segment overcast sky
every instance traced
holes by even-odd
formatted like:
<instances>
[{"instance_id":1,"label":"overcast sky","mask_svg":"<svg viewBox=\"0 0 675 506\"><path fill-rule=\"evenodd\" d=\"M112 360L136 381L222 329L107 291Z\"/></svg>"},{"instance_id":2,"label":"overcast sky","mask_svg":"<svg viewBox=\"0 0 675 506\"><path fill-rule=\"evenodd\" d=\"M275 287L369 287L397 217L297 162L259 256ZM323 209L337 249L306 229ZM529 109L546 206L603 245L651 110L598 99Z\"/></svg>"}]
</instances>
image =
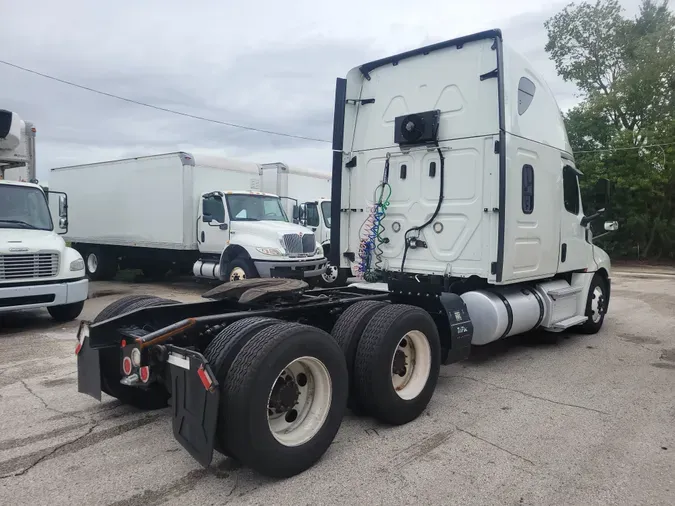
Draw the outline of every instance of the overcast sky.
<instances>
[{"instance_id":1,"label":"overcast sky","mask_svg":"<svg viewBox=\"0 0 675 506\"><path fill-rule=\"evenodd\" d=\"M330 140L335 79L362 63L419 46L491 28L502 28L505 40L525 55L546 79L564 111L576 102L574 86L560 81L544 50L546 38L543 22L568 2L559 2L550 7L542 0L474 0L470 2L426 0L426 5L408 0L340 0L335 2L303 0L233 2L220 0L158 0L101 2L76 0L31 0L28 4L11 0L0 0L2 27L0 31L0 59L90 87L143 102L229 122ZM331 159L330 144L302 141L245 131L157 111L99 95L0 65L0 108L12 110L37 126L38 179L45 180L51 167L178 150L204 152L265 163L277 161L329 171ZM622 0L628 14L635 14L639 0Z\"/></svg>"}]
</instances>

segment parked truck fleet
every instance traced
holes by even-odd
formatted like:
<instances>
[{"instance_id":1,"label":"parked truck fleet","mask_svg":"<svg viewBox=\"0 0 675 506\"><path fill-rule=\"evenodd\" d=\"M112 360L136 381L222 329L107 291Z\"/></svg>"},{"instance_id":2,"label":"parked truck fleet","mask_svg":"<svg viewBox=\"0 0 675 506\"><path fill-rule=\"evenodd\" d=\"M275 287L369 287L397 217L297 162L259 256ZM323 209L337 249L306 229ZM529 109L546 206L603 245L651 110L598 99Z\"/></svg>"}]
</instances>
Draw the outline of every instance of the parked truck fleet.
<instances>
[{"instance_id":1,"label":"parked truck fleet","mask_svg":"<svg viewBox=\"0 0 675 506\"><path fill-rule=\"evenodd\" d=\"M171 398L173 435L200 464L209 466L214 449L272 477L292 476L312 466L330 446L348 406L389 425L408 424L425 411L436 387L441 365L467 359L472 347L535 329L595 333L601 329L610 303L611 273L609 256L593 242L596 236L617 229L617 223L606 219L610 212L609 181L599 180L594 201L581 203L579 175L557 103L545 82L524 58L504 44L500 30L491 30L431 45L360 65L336 81L330 211L321 214L323 200L316 199L316 209L306 200L301 218L309 227L328 219L330 230L329 263L365 279L347 287L311 289L302 280L246 279L227 282L205 294L202 303L180 303L147 295L126 297L108 306L91 322L82 322L78 334L78 390L100 399L103 392L142 409L162 408ZM233 228L242 205L231 206L226 197L227 218L220 221L182 210L183 234ZM156 221L170 212L152 198L134 209L134 215L151 214ZM139 190L142 195L168 192L160 181ZM210 197L196 192L190 196L170 194L179 202ZM175 185L184 184L185 170L176 169ZM231 263L214 260L223 271ZM277 203L268 205L277 217Z\"/></svg>"},{"instance_id":2,"label":"parked truck fleet","mask_svg":"<svg viewBox=\"0 0 675 506\"><path fill-rule=\"evenodd\" d=\"M165 154L51 169L50 188L68 193L71 218L67 238L84 257L88 276L93 280L111 279L120 268L140 268L148 277L159 278L171 269L193 273L195 277L229 281L257 277L297 277L303 279L319 278L325 271L326 262L322 245L313 232L293 221L293 212L297 213L298 198L288 198L289 194L306 195L316 191L329 192L330 179L326 174L288 167L280 163L264 165L210 156L177 152Z\"/></svg>"}]
</instances>

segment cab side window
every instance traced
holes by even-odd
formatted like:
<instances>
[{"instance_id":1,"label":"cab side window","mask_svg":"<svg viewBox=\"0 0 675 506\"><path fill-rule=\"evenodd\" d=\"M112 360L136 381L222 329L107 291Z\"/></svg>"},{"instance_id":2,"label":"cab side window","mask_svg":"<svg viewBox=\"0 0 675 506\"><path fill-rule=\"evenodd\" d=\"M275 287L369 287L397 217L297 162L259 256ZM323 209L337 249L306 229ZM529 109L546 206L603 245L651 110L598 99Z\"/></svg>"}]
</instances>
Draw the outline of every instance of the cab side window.
<instances>
[{"instance_id":1,"label":"cab side window","mask_svg":"<svg viewBox=\"0 0 675 506\"><path fill-rule=\"evenodd\" d=\"M580 203L578 179L576 172L571 167L567 166L563 170L563 194L565 209L569 212L575 215L578 215L580 208Z\"/></svg>"},{"instance_id":2,"label":"cab side window","mask_svg":"<svg viewBox=\"0 0 675 506\"><path fill-rule=\"evenodd\" d=\"M307 226L312 227L318 227L320 224L320 219L317 204L313 203L307 203L306 208L306 220Z\"/></svg>"},{"instance_id":3,"label":"cab side window","mask_svg":"<svg viewBox=\"0 0 675 506\"><path fill-rule=\"evenodd\" d=\"M223 202L221 196L210 196L203 199L203 216L206 218L210 217L214 221L218 223L225 223L225 215Z\"/></svg>"}]
</instances>

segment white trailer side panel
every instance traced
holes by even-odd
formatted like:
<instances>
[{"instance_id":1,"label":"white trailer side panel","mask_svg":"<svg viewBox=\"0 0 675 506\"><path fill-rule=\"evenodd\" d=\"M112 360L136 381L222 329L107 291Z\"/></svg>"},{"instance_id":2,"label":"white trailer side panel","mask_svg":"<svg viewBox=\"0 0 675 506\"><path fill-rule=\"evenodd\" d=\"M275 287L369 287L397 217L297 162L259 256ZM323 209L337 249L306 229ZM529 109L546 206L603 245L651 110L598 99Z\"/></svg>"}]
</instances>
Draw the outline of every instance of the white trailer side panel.
<instances>
[{"instance_id":1,"label":"white trailer side panel","mask_svg":"<svg viewBox=\"0 0 675 506\"><path fill-rule=\"evenodd\" d=\"M69 213L69 229L66 239L73 242L148 247L183 250L196 248L196 240L185 241L190 235L185 229L187 223L192 221L192 207L185 207L191 196L183 194L185 184L182 158L180 152L161 155L51 169L49 183L51 191L62 191L68 193Z\"/></svg>"}]
</instances>

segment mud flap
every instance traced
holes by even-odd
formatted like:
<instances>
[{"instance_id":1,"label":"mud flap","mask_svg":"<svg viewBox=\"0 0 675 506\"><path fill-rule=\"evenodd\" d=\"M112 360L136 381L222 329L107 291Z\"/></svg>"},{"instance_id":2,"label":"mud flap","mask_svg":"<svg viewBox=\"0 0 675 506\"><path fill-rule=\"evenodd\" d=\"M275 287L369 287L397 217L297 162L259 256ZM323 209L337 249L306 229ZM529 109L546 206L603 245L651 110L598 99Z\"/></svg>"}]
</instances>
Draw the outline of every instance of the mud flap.
<instances>
[{"instance_id":1,"label":"mud flap","mask_svg":"<svg viewBox=\"0 0 675 506\"><path fill-rule=\"evenodd\" d=\"M440 301L448 317L450 325L450 346L448 352L443 361L445 365L457 362L468 358L471 348L471 343L473 335L473 326L468 311L464 302L459 295L451 293L445 292L440 294Z\"/></svg>"},{"instance_id":2,"label":"mud flap","mask_svg":"<svg viewBox=\"0 0 675 506\"><path fill-rule=\"evenodd\" d=\"M216 431L220 393L219 386L205 358L198 352L173 346L166 346L169 352L167 361L170 369L171 387L172 396L171 401L173 434L178 441L203 467L208 467L212 460Z\"/></svg>"},{"instance_id":3,"label":"mud flap","mask_svg":"<svg viewBox=\"0 0 675 506\"><path fill-rule=\"evenodd\" d=\"M78 344L76 349L77 359L78 392L87 394L100 401L101 399L101 379L99 357L99 350L90 348L89 337L89 322L82 321L78 330L77 338Z\"/></svg>"}]
</instances>

